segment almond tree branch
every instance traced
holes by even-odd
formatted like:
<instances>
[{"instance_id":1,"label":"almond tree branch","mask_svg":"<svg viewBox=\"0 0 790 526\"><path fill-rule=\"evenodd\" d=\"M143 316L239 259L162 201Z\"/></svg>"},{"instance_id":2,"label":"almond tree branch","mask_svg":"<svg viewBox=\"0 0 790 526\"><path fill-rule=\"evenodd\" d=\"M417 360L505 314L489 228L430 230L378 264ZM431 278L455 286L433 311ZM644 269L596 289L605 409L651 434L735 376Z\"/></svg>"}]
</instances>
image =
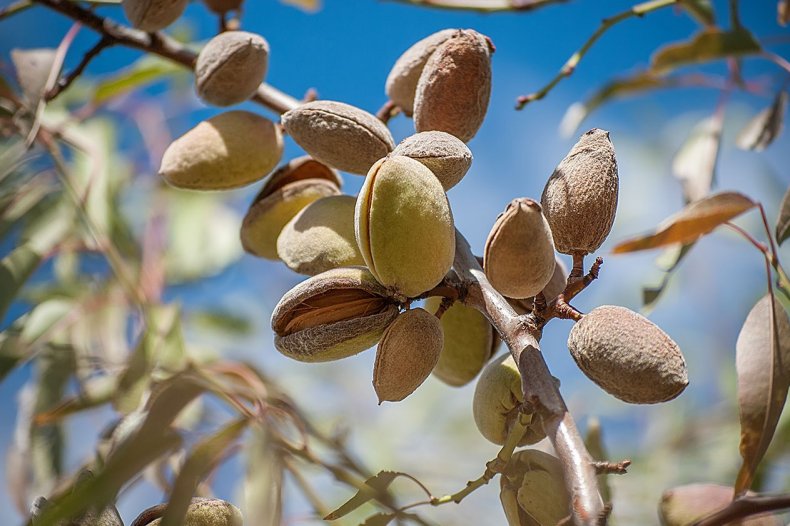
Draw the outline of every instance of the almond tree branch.
<instances>
[{"instance_id":1,"label":"almond tree branch","mask_svg":"<svg viewBox=\"0 0 790 526\"><path fill-rule=\"evenodd\" d=\"M692 526L721 526L732 523L736 520L768 512L781 510L790 508L790 494L779 494L777 495L758 495L741 497L731 502L727 507L708 516L692 524Z\"/></svg>"},{"instance_id":2,"label":"almond tree branch","mask_svg":"<svg viewBox=\"0 0 790 526\"><path fill-rule=\"evenodd\" d=\"M44 98L48 101L53 99L68 88L84 71L90 61L94 58L104 49L111 46L113 42L107 36L104 36L90 49L86 52L81 61L69 74L61 78L56 82L55 86L46 93Z\"/></svg>"},{"instance_id":3,"label":"almond tree branch","mask_svg":"<svg viewBox=\"0 0 790 526\"><path fill-rule=\"evenodd\" d=\"M531 315L519 316L505 299L492 287L462 234L456 230L456 252L454 268L465 286L464 303L481 311L495 328L509 348L521 374L524 400L534 406L541 417L545 431L553 445L563 466L565 481L572 505L571 514L573 523L577 526L596 526L606 514L599 490L594 462L587 450L571 416L546 364L539 346L540 331Z\"/></svg>"},{"instance_id":4,"label":"almond tree branch","mask_svg":"<svg viewBox=\"0 0 790 526\"><path fill-rule=\"evenodd\" d=\"M67 0L33 0L34 2L49 8L81 23L85 26L100 34L113 45L121 45L157 55L170 60L190 69L194 69L197 54L179 42L161 33L147 33L115 22L97 15L74 2ZM300 105L299 101L269 85L264 83L260 85L256 94L250 99L278 114L283 113Z\"/></svg>"},{"instance_id":5,"label":"almond tree branch","mask_svg":"<svg viewBox=\"0 0 790 526\"><path fill-rule=\"evenodd\" d=\"M425 7L444 9L473 11L487 13L500 12L525 11L529 11L543 7L551 4L568 2L570 0L391 0L389 1Z\"/></svg>"}]
</instances>

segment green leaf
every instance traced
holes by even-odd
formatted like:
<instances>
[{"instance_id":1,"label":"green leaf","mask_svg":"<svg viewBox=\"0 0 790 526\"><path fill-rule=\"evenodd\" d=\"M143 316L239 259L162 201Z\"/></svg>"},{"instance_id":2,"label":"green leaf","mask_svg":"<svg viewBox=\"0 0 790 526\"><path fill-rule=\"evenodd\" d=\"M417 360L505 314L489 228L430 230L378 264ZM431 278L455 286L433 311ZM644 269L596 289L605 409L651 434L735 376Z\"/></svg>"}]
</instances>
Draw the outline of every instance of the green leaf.
<instances>
[{"instance_id":1,"label":"green leaf","mask_svg":"<svg viewBox=\"0 0 790 526\"><path fill-rule=\"evenodd\" d=\"M735 192L722 192L702 199L687 205L684 209L662 222L653 233L640 236L620 243L613 248L613 254L624 253L656 248L677 243L689 243L710 232L718 226L732 219L758 205L745 195Z\"/></svg>"},{"instance_id":2,"label":"green leaf","mask_svg":"<svg viewBox=\"0 0 790 526\"><path fill-rule=\"evenodd\" d=\"M672 164L672 172L675 178L681 182L686 203L697 201L709 195L714 179L721 140L723 120L720 116L714 115L703 120L696 125L687 139L674 158Z\"/></svg>"},{"instance_id":3,"label":"green leaf","mask_svg":"<svg viewBox=\"0 0 790 526\"><path fill-rule=\"evenodd\" d=\"M171 75L184 72L184 68L178 64L156 57L148 55L139 59L129 67L119 71L109 78L97 84L92 99L92 104L99 105L163 79Z\"/></svg>"},{"instance_id":4,"label":"green leaf","mask_svg":"<svg viewBox=\"0 0 790 526\"><path fill-rule=\"evenodd\" d=\"M777 244L781 245L790 235L790 189L788 189L783 197L776 223L775 232Z\"/></svg>"},{"instance_id":5,"label":"green leaf","mask_svg":"<svg viewBox=\"0 0 790 526\"><path fill-rule=\"evenodd\" d=\"M790 384L790 320L781 304L769 294L763 297L751 310L739 334L736 346L736 365L738 380L738 400L741 428L740 452L744 460L735 482L735 496L745 493L750 488L754 474L771 441L787 397Z\"/></svg>"},{"instance_id":6,"label":"green leaf","mask_svg":"<svg viewBox=\"0 0 790 526\"><path fill-rule=\"evenodd\" d=\"M366 518L364 522L359 525L361 526L385 526L391 522L396 516L394 513L377 513Z\"/></svg>"},{"instance_id":7,"label":"green leaf","mask_svg":"<svg viewBox=\"0 0 790 526\"><path fill-rule=\"evenodd\" d=\"M711 0L682 0L681 4L682 8L688 12L692 17L702 24L707 26L711 26L715 25L715 14Z\"/></svg>"},{"instance_id":8,"label":"green leaf","mask_svg":"<svg viewBox=\"0 0 790 526\"><path fill-rule=\"evenodd\" d=\"M726 58L758 53L763 49L752 34L744 28L740 27L731 31L723 31L719 29L706 29L699 33L690 41L668 45L658 50L652 57L651 66L652 70L659 73L666 73L681 66L711 61Z\"/></svg>"},{"instance_id":9,"label":"green leaf","mask_svg":"<svg viewBox=\"0 0 790 526\"><path fill-rule=\"evenodd\" d=\"M739 133L736 139L737 147L747 150L761 151L768 147L781 133L783 128L785 114L788 101L788 93L782 89L776 96L771 106L758 113Z\"/></svg>"},{"instance_id":10,"label":"green leaf","mask_svg":"<svg viewBox=\"0 0 790 526\"><path fill-rule=\"evenodd\" d=\"M380 471L379 473L365 481L365 487L360 489L354 496L345 503L325 517L324 520L336 520L355 510L372 499L381 497L390 485L401 473L389 471Z\"/></svg>"}]
</instances>

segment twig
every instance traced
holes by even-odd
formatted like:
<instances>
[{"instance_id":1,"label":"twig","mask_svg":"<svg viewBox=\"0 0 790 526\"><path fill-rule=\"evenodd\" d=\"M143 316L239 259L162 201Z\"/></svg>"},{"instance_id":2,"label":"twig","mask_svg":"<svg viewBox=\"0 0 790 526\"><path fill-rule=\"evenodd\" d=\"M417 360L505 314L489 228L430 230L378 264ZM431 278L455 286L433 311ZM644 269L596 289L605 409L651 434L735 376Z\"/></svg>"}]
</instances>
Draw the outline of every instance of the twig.
<instances>
[{"instance_id":1,"label":"twig","mask_svg":"<svg viewBox=\"0 0 790 526\"><path fill-rule=\"evenodd\" d=\"M790 494L780 494L776 495L764 495L744 496L732 501L727 507L695 522L692 526L719 526L730 524L736 520L768 512L781 510L790 508Z\"/></svg>"},{"instance_id":2,"label":"twig","mask_svg":"<svg viewBox=\"0 0 790 526\"><path fill-rule=\"evenodd\" d=\"M190 69L194 69L197 54L175 40L161 33L148 33L125 26L108 19L101 17L69 0L33 0L38 3L81 23L92 30L101 34L113 44L117 44L151 53L168 59ZM267 84L261 84L251 100L277 113L283 113L300 105L299 101Z\"/></svg>"},{"instance_id":3,"label":"twig","mask_svg":"<svg viewBox=\"0 0 790 526\"><path fill-rule=\"evenodd\" d=\"M622 21L634 17L640 17L646 14L664 7L676 4L681 0L652 0L634 6L630 9L603 20L600 26L586 42L566 62L555 77L541 89L531 94L517 97L516 109L520 110L530 102L544 98L562 79L571 75L581 60L598 39L612 27Z\"/></svg>"},{"instance_id":4,"label":"twig","mask_svg":"<svg viewBox=\"0 0 790 526\"><path fill-rule=\"evenodd\" d=\"M376 114L376 117L380 120L386 125L388 121L402 111L392 100L389 100L383 104Z\"/></svg>"},{"instance_id":5,"label":"twig","mask_svg":"<svg viewBox=\"0 0 790 526\"><path fill-rule=\"evenodd\" d=\"M621 475L627 473L627 469L631 464L631 460L626 459L619 462L614 463L603 461L596 461L593 463L597 474L616 474Z\"/></svg>"},{"instance_id":6,"label":"twig","mask_svg":"<svg viewBox=\"0 0 790 526\"><path fill-rule=\"evenodd\" d=\"M33 5L32 0L18 0L18 1L0 9L0 21L6 18L25 10Z\"/></svg>"},{"instance_id":7,"label":"twig","mask_svg":"<svg viewBox=\"0 0 790 526\"><path fill-rule=\"evenodd\" d=\"M91 49L86 52L81 61L69 74L61 78L57 82L54 87L47 92L44 97L46 101L52 100L65 90L82 74L89 63L95 57L104 49L111 46L113 43L108 37L104 36Z\"/></svg>"},{"instance_id":8,"label":"twig","mask_svg":"<svg viewBox=\"0 0 790 526\"><path fill-rule=\"evenodd\" d=\"M453 267L463 281L468 293L463 302L481 311L493 325L509 348L521 374L524 399L533 403L542 420L544 428L562 464L566 486L573 506L571 510L573 523L579 526L592 526L597 524L600 517L604 515L604 504L600 495L593 460L588 452L540 351L535 328L528 317L519 317L507 301L492 287L471 250L467 241L460 233L456 231L456 255Z\"/></svg>"},{"instance_id":9,"label":"twig","mask_svg":"<svg viewBox=\"0 0 790 526\"><path fill-rule=\"evenodd\" d=\"M775 53L765 50L761 51L761 56L770 60L782 68L790 74L790 62L781 56Z\"/></svg>"},{"instance_id":10,"label":"twig","mask_svg":"<svg viewBox=\"0 0 790 526\"><path fill-rule=\"evenodd\" d=\"M570 0L388 0L393 2L440 9L463 10L481 12L485 13L502 12L521 12L534 10L551 4L568 2Z\"/></svg>"},{"instance_id":11,"label":"twig","mask_svg":"<svg viewBox=\"0 0 790 526\"><path fill-rule=\"evenodd\" d=\"M749 233L740 227L728 221L725 225L738 233L748 241L763 254L766 264L767 276L769 283L769 289L771 289L771 278L770 267L773 267L777 273L776 287L784 294L786 298L790 300L790 281L784 271L775 254L771 253L768 247L764 244L758 241ZM769 239L772 239L769 232Z\"/></svg>"}]
</instances>

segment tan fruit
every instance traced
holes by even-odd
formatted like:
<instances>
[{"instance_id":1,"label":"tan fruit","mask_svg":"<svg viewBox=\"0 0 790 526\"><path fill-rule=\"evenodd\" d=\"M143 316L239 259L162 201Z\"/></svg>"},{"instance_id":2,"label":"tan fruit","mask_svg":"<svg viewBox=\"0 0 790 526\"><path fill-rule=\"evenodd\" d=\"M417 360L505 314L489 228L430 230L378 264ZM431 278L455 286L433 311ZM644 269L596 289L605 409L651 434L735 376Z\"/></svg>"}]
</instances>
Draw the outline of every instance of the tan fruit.
<instances>
[{"instance_id":1,"label":"tan fruit","mask_svg":"<svg viewBox=\"0 0 790 526\"><path fill-rule=\"evenodd\" d=\"M272 317L272 327L275 334L275 346L282 353L297 360L307 362L320 362L340 359L357 354L376 344L389 324L397 317L399 310L397 303L365 267L345 267L331 270L310 278L285 294L275 308Z\"/></svg>"},{"instance_id":2,"label":"tan fruit","mask_svg":"<svg viewBox=\"0 0 790 526\"><path fill-rule=\"evenodd\" d=\"M672 399L679 395L688 384L686 364L683 355L675 342L662 330L643 316L624 307L606 305L595 308L574 325L568 338L568 348L579 367L586 375L608 393L626 402L644 404L658 403Z\"/></svg>"},{"instance_id":3,"label":"tan fruit","mask_svg":"<svg viewBox=\"0 0 790 526\"><path fill-rule=\"evenodd\" d=\"M240 510L232 504L224 500L212 498L193 498L189 506L181 526L243 526L243 517ZM161 518L157 518L151 522L146 523L146 526L159 526L161 523Z\"/></svg>"},{"instance_id":4,"label":"tan fruit","mask_svg":"<svg viewBox=\"0 0 790 526\"><path fill-rule=\"evenodd\" d=\"M266 40L258 34L241 31L226 31L212 38L203 48L197 58L195 69L197 95L207 103L217 106L227 106L243 102L252 96L263 81L268 67L269 46Z\"/></svg>"},{"instance_id":5,"label":"tan fruit","mask_svg":"<svg viewBox=\"0 0 790 526\"><path fill-rule=\"evenodd\" d=\"M353 196L340 195L325 197L313 202L300 211L283 229L277 240L277 252L280 258L290 269L302 274L315 275L328 270L344 266L364 265L364 261L359 251L354 234L354 212L356 200Z\"/></svg>"},{"instance_id":6,"label":"tan fruit","mask_svg":"<svg viewBox=\"0 0 790 526\"><path fill-rule=\"evenodd\" d=\"M512 356L508 353L493 360L484 368L477 383L473 398L473 416L478 429L485 438L498 445L503 445L513 424L519 416L519 408L523 401L523 395L521 377ZM538 416L533 414L533 420L519 444L521 446L535 443L541 440L546 436Z\"/></svg>"},{"instance_id":7,"label":"tan fruit","mask_svg":"<svg viewBox=\"0 0 790 526\"><path fill-rule=\"evenodd\" d=\"M456 301L440 318L444 336L444 344L438 361L432 374L450 386L463 386L475 378L493 355L499 341L492 326L481 312ZM435 314L443 300L438 297L429 297L425 303L425 309L431 313Z\"/></svg>"},{"instance_id":8,"label":"tan fruit","mask_svg":"<svg viewBox=\"0 0 790 526\"><path fill-rule=\"evenodd\" d=\"M401 401L416 390L428 377L436 364L442 349L443 341L442 327L438 319L432 314L421 308L414 308L400 314L384 333L378 346L373 376L373 384L380 403L387 401Z\"/></svg>"},{"instance_id":9,"label":"tan fruit","mask_svg":"<svg viewBox=\"0 0 790 526\"><path fill-rule=\"evenodd\" d=\"M431 170L441 183L445 191L453 187L464 177L471 165L473 158L471 151L463 142L448 133L439 131L430 131L415 134L403 140L393 151L392 155L402 155L419 161Z\"/></svg>"},{"instance_id":10,"label":"tan fruit","mask_svg":"<svg viewBox=\"0 0 790 526\"><path fill-rule=\"evenodd\" d=\"M663 526L686 526L695 522L710 514L723 509L732 502L734 492L732 487L713 484L691 484L670 489L663 493L659 507L659 517ZM734 526L781 526L785 523L778 517L770 514L764 514L739 521L728 523Z\"/></svg>"},{"instance_id":11,"label":"tan fruit","mask_svg":"<svg viewBox=\"0 0 790 526\"><path fill-rule=\"evenodd\" d=\"M565 485L560 461L552 455L536 450L523 450L515 453L500 481L500 497L508 519L509 526L552 526L560 523L570 514L570 501Z\"/></svg>"},{"instance_id":12,"label":"tan fruit","mask_svg":"<svg viewBox=\"0 0 790 526\"><path fill-rule=\"evenodd\" d=\"M243 0L203 0L206 5L213 11L218 14L222 14L232 10L236 10L240 9L243 2Z\"/></svg>"},{"instance_id":13,"label":"tan fruit","mask_svg":"<svg viewBox=\"0 0 790 526\"><path fill-rule=\"evenodd\" d=\"M390 153L394 147L394 141L388 128L373 115L353 106L339 102L327 101L314 101L302 105L282 115L281 121L286 131L304 150L315 158L339 170L357 174L365 174L375 162Z\"/></svg>"},{"instance_id":14,"label":"tan fruit","mask_svg":"<svg viewBox=\"0 0 790 526\"><path fill-rule=\"evenodd\" d=\"M264 185L252 203L243 221L240 234L242 245L246 251L257 256L277 260L277 240L283 229L304 207L319 199L339 194L342 182L337 172L308 156L304 156L291 161L274 172Z\"/></svg>"},{"instance_id":15,"label":"tan fruit","mask_svg":"<svg viewBox=\"0 0 790 526\"><path fill-rule=\"evenodd\" d=\"M568 272L566 265L559 257L555 257L555 269L549 282L542 291L547 304L556 298L559 294L563 292L567 284ZM516 311L520 315L532 312L534 307L534 297L520 299L506 298L510 304Z\"/></svg>"},{"instance_id":16,"label":"tan fruit","mask_svg":"<svg viewBox=\"0 0 790 526\"><path fill-rule=\"evenodd\" d=\"M484 270L492 285L503 295L516 299L532 297L542 291L550 281L555 269L555 257L551 231L538 203L529 198L518 198L510 202L504 212L500 214L487 238L484 254Z\"/></svg>"},{"instance_id":17,"label":"tan fruit","mask_svg":"<svg viewBox=\"0 0 790 526\"><path fill-rule=\"evenodd\" d=\"M415 127L418 132L438 130L447 132L467 143L476 133L482 124L488 107L491 88L491 71L490 56L492 48L486 37L472 30L457 30L452 36L440 44L428 60L421 74L416 91L414 107L414 117Z\"/></svg>"},{"instance_id":18,"label":"tan fruit","mask_svg":"<svg viewBox=\"0 0 790 526\"><path fill-rule=\"evenodd\" d=\"M355 214L355 234L359 248L368 267L379 282L407 297L416 297L439 283L451 267L455 252L455 230L449 203L440 183L430 170L417 161L404 156L390 156L377 162L370 170L357 199Z\"/></svg>"},{"instance_id":19,"label":"tan fruit","mask_svg":"<svg viewBox=\"0 0 790 526\"><path fill-rule=\"evenodd\" d=\"M134 27L143 31L152 32L161 30L168 26L180 17L187 5L187 0L122 0L122 5L127 18Z\"/></svg>"},{"instance_id":20,"label":"tan fruit","mask_svg":"<svg viewBox=\"0 0 790 526\"><path fill-rule=\"evenodd\" d=\"M417 42L404 52L396 61L386 80L385 90L388 97L401 108L405 115L411 116L413 112L415 93L420 76L426 63L432 54L440 44L455 34L457 30L451 29L446 29L435 33Z\"/></svg>"},{"instance_id":21,"label":"tan fruit","mask_svg":"<svg viewBox=\"0 0 790 526\"><path fill-rule=\"evenodd\" d=\"M159 173L169 184L181 188L201 190L218 190L240 187L261 179L271 172L281 158L283 145L280 131L270 120L247 111L230 111L203 121L176 140L168 147L163 156Z\"/></svg>"},{"instance_id":22,"label":"tan fruit","mask_svg":"<svg viewBox=\"0 0 790 526\"><path fill-rule=\"evenodd\" d=\"M557 167L547 182L541 200L544 214L553 234L556 250L562 253L583 255L595 252L608 236L614 221L618 198L618 174L614 148L606 130L592 129L584 134Z\"/></svg>"}]
</instances>

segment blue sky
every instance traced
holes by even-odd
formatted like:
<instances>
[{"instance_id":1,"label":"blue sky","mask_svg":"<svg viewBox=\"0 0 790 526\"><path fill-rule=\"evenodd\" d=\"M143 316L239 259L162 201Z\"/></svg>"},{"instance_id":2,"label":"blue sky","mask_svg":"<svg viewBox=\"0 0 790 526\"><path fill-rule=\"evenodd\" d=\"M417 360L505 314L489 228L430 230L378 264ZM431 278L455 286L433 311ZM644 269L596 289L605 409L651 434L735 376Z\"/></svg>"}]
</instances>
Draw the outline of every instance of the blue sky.
<instances>
[{"instance_id":1,"label":"blue sky","mask_svg":"<svg viewBox=\"0 0 790 526\"><path fill-rule=\"evenodd\" d=\"M340 100L374 112L385 102L384 81L395 59L416 40L447 27L468 27L490 36L498 49L493 58L493 90L487 119L470 146L476 158L470 173L449 195L456 222L479 254L495 217L513 197L539 197L548 176L576 139L559 135L558 125L567 106L588 96L608 79L648 66L651 53L664 43L689 38L699 27L689 16L672 8L622 23L607 33L582 61L574 75L561 83L548 97L519 112L513 110L515 97L541 88L594 30L600 20L630 6L632 2L580 0L526 14L476 14L427 9L376 0L326 0L317 14L308 14L274 0L248 0L241 28L263 34L272 48L267 82L297 97L315 87L321 98ZM342 422L354 431L352 441L370 467L407 470L429 480L437 493L456 490L497 452L472 431L469 410L472 387L454 391L431 379L405 403L377 406L370 382L373 352L339 363L312 366L290 362L275 352L267 322L278 297L301 279L280 265L246 256L223 273L198 285L172 288L167 296L188 306L218 304L243 312L256 322L253 335L217 342L192 333L191 338L274 371L325 424ZM719 383L732 367L737 330L756 299L765 293L761 256L733 234L724 231L704 240L686 260L651 318L677 339L689 362L691 385L682 398L665 406L629 408L605 395L580 374L564 349L569 325L558 321L547 329L543 343L552 372L562 380L568 402L582 425L587 416L601 416L613 450L627 457L650 443L649 431L672 414L687 414L727 404ZM648 229L683 205L679 186L669 173L672 157L697 121L713 113L719 94L708 89L685 89L650 94L608 104L589 117L578 133L595 126L609 130L618 154L621 182L620 204L615 227L602 252L607 259L599 281L575 305L584 311L601 304L618 304L639 310L641 285L657 283L660 276L654 264L656 253L614 257L606 255L613 242ZM770 104L770 98L736 93L729 104L718 175L720 189L738 189L763 202L772 218L789 180L790 140L786 133L763 155L734 149L733 135L757 111ZM64 18L37 7L0 25L0 59L7 64L10 48L55 46L71 24ZM443 524L482 524L496 512L496 489L491 485L457 509L429 510L427 516ZM781 37L773 51L790 55L788 31L775 23L775 1L742 2L742 22L760 36ZM194 98L165 110L168 128L175 137L218 110L207 108ZM15 413L12 401L29 373L23 370L0 385L0 447L7 447ZM197 2L190 4L182 23L200 40L209 38L216 29L216 20ZM110 48L91 65L89 74L98 77L134 61L139 52ZM149 487L125 495L121 508L128 523L139 509L156 502L159 496ZM787 74L763 59L750 59L743 65L746 76L780 81ZM240 466L232 464L218 476L218 494L234 499ZM622 518L652 516L658 493L639 494L642 512L625 507ZM84 28L66 62L72 66L97 38ZM0 480L0 523L19 520L8 500L5 482ZM390 123L397 142L413 132L412 122L399 116ZM257 186L228 194L241 214ZM652 476L669 485L687 480L689 473L653 471ZM90 444L74 444L68 460L74 466L90 452ZM152 175L158 166L141 159L135 167L143 177ZM325 483L329 502L338 502L347 491ZM652 474L645 466L634 465L632 481L647 480ZM345 192L356 193L363 178L347 174ZM98 13L123 21L119 7L100 7ZM304 503L294 498L288 510L295 516L305 515ZM751 214L740 223L759 234L757 216ZM737 435L726 439L732 447L727 463L737 459ZM72 428L102 421L103 414L74 422ZM299 148L287 140L286 157L299 155ZM710 478L725 477L727 466L706 474ZM721 75L726 71L721 63L703 69ZM446 445L446 433L457 433L456 440Z\"/></svg>"}]
</instances>

